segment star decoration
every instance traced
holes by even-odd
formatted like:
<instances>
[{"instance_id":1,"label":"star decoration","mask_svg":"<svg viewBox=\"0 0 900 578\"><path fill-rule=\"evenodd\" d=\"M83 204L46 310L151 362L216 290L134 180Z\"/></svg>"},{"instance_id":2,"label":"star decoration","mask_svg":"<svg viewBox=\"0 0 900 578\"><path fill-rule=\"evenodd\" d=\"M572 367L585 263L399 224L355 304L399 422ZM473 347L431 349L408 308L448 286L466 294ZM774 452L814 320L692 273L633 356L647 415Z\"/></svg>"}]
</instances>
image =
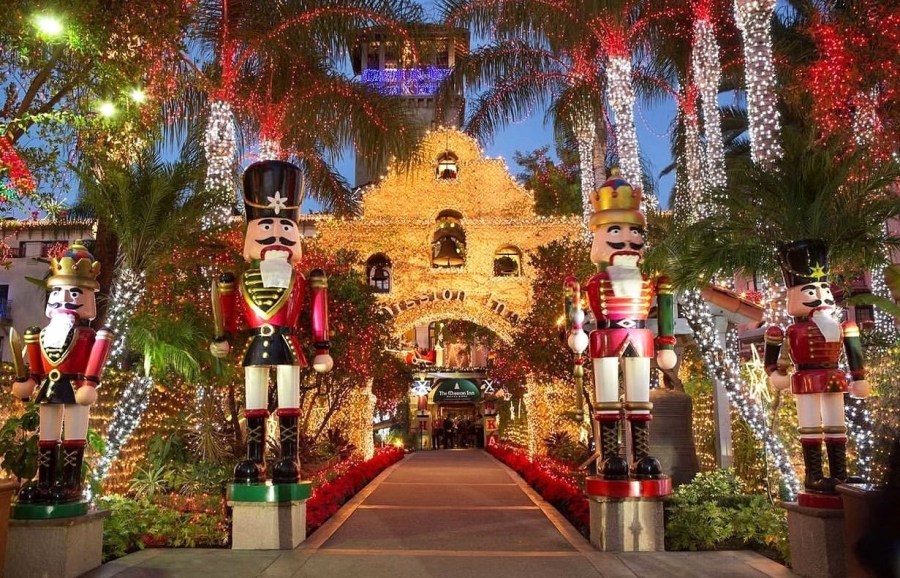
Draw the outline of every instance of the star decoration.
<instances>
[{"instance_id":1,"label":"star decoration","mask_svg":"<svg viewBox=\"0 0 900 578\"><path fill-rule=\"evenodd\" d=\"M273 210L276 215L279 215L281 209L286 209L287 207L286 202L287 204L288 198L286 197L282 197L280 191L276 191L274 196L267 196L268 203L267 207Z\"/></svg>"},{"instance_id":2,"label":"star decoration","mask_svg":"<svg viewBox=\"0 0 900 578\"><path fill-rule=\"evenodd\" d=\"M824 269L820 264L816 263L810 270L811 271L810 276L816 279L816 280L820 280L825 277L827 274Z\"/></svg>"}]
</instances>

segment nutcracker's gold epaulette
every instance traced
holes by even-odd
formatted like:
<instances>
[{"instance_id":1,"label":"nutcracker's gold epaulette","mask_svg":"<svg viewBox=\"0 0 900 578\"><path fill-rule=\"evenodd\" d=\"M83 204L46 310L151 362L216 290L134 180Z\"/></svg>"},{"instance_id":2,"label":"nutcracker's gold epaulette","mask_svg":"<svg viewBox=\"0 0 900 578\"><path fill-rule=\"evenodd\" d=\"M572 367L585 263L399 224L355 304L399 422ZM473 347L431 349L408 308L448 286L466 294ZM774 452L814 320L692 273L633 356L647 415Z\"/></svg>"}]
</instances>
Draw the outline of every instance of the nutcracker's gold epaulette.
<instances>
[{"instance_id":1,"label":"nutcracker's gold epaulette","mask_svg":"<svg viewBox=\"0 0 900 578\"><path fill-rule=\"evenodd\" d=\"M31 326L25 330L23 338L25 343L35 343L39 342L41 329L37 326Z\"/></svg>"},{"instance_id":2,"label":"nutcracker's gold epaulette","mask_svg":"<svg viewBox=\"0 0 900 578\"><path fill-rule=\"evenodd\" d=\"M230 273L222 273L219 277L217 281L218 286L221 294L228 294L234 292L236 280L234 274Z\"/></svg>"},{"instance_id":3,"label":"nutcracker's gold epaulette","mask_svg":"<svg viewBox=\"0 0 900 578\"><path fill-rule=\"evenodd\" d=\"M855 322L850 321L843 324L843 331L844 337L851 338L860 336L860 332L858 327Z\"/></svg>"},{"instance_id":4,"label":"nutcracker's gold epaulette","mask_svg":"<svg viewBox=\"0 0 900 578\"><path fill-rule=\"evenodd\" d=\"M310 287L314 289L317 288L327 288L328 284L327 281L327 277L324 271L320 269L316 269L310 272L309 281Z\"/></svg>"},{"instance_id":5,"label":"nutcracker's gold epaulette","mask_svg":"<svg viewBox=\"0 0 900 578\"><path fill-rule=\"evenodd\" d=\"M672 282L670 278L666 276L660 276L657 281L657 294L673 294L673 286Z\"/></svg>"}]
</instances>

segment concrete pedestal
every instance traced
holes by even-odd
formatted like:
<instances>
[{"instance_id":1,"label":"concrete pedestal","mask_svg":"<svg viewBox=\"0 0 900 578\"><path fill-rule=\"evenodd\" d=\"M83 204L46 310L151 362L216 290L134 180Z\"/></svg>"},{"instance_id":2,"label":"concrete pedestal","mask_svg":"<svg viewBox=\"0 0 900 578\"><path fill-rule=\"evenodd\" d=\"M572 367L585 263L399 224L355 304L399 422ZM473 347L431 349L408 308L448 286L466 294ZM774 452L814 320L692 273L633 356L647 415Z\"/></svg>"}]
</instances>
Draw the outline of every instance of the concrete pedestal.
<instances>
[{"instance_id":1,"label":"concrete pedestal","mask_svg":"<svg viewBox=\"0 0 900 578\"><path fill-rule=\"evenodd\" d=\"M102 562L103 520L111 514L107 511L95 511L81 516L40 520L10 520L5 567L5 576L20 578L73 578L100 566Z\"/></svg>"},{"instance_id":2,"label":"concrete pedestal","mask_svg":"<svg viewBox=\"0 0 900 578\"><path fill-rule=\"evenodd\" d=\"M286 502L227 502L232 508L232 549L241 550L271 550L275 549L286 550L296 548L306 538L306 500L294 500Z\"/></svg>"},{"instance_id":3,"label":"concrete pedestal","mask_svg":"<svg viewBox=\"0 0 900 578\"><path fill-rule=\"evenodd\" d=\"M605 552L635 552L664 551L664 503L662 498L621 498L589 496L590 518L590 541L598 549Z\"/></svg>"},{"instance_id":4,"label":"concrete pedestal","mask_svg":"<svg viewBox=\"0 0 900 578\"><path fill-rule=\"evenodd\" d=\"M812 508L798 505L794 502L784 502L779 505L788 511L788 521L792 571L800 576L815 578L836 578L848 576L844 548L844 511L839 509Z\"/></svg>"}]
</instances>

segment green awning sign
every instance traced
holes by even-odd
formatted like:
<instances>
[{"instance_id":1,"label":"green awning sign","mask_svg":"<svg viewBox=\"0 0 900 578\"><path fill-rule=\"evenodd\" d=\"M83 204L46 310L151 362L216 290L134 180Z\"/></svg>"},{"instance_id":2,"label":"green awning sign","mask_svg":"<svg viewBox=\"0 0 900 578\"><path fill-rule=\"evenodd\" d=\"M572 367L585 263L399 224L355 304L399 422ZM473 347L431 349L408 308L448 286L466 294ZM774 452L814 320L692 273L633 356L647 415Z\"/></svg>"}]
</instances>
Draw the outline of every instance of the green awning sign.
<instances>
[{"instance_id":1,"label":"green awning sign","mask_svg":"<svg viewBox=\"0 0 900 578\"><path fill-rule=\"evenodd\" d=\"M477 385L470 381L465 379L442 379L438 383L435 389L433 399L434 403L449 402L474 402L479 400L480 396L480 391Z\"/></svg>"}]
</instances>

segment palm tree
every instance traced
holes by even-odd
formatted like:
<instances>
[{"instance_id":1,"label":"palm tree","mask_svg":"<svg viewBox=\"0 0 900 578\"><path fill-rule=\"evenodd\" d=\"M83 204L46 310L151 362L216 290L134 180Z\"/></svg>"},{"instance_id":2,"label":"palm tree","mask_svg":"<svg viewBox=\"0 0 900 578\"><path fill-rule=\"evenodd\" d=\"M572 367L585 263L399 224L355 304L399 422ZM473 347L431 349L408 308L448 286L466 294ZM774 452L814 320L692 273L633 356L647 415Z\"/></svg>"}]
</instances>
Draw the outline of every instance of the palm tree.
<instances>
[{"instance_id":1,"label":"palm tree","mask_svg":"<svg viewBox=\"0 0 900 578\"><path fill-rule=\"evenodd\" d=\"M779 243L813 238L825 241L830 248L829 261L832 273L850 280L886 262L886 250L900 247L900 238L885 231L884 223L900 214L900 200L888 189L900 176L900 165L895 159L881 160L871 157L863 148L846 152L845 142L817 142L813 128L785 127L783 131L784 154L773 166L765 167L745 162L736 168L729 187L723 193L724 216L701 219L676 236L681 252L672 276L677 285L690 286L722 272L729 274L740 272L751 275L757 272L772 275L779 272L774 251Z\"/></svg>"},{"instance_id":2,"label":"palm tree","mask_svg":"<svg viewBox=\"0 0 900 578\"><path fill-rule=\"evenodd\" d=\"M403 38L406 24L420 19L422 10L407 0L349 0L341 3L292 0L275 3L249 2L238 0L204 0L199 4L196 39L202 52L213 55L203 77L205 93L193 95L230 106L237 114L244 142L264 141L270 155L289 156L305 171L311 196L327 210L340 214L354 214L359 202L346 181L332 167L333 160L351 145L372 167L383 166L390 157L407 158L414 149L418 134L412 131L407 112L397 100L386 97L365 84L342 73L341 64L351 56L358 33L367 26L387 26Z\"/></svg>"},{"instance_id":3,"label":"palm tree","mask_svg":"<svg viewBox=\"0 0 900 578\"><path fill-rule=\"evenodd\" d=\"M559 140L574 136L579 151L585 224L590 215L589 195L605 177L606 135L604 95L606 83L603 46L591 22L606 13L600 7L580 12L556 9L547 3L532 0L474 2L470 0L444 0L441 7L446 22L453 26L469 25L476 36L492 34L493 42L460 59L441 89L441 102L447 102L465 89L483 92L475 101L466 126L466 131L482 140L489 140L499 128L540 108L545 108Z\"/></svg>"},{"instance_id":4,"label":"palm tree","mask_svg":"<svg viewBox=\"0 0 900 578\"><path fill-rule=\"evenodd\" d=\"M145 275L153 275L154 267L169 250L194 235L207 204L208 192L203 185L205 167L201 156L200 139L188 137L178 160L171 162L162 160L163 148L161 140L140 152L135 163L129 167L109 166L94 169L83 167L76 170L81 186L79 202L93 213L114 236L117 244L115 270L110 291L106 324L118 335L111 352L111 362L122 362L127 348L132 315L142 300ZM153 384L153 376L147 371L145 376L137 372L123 390L108 431L106 451L97 468L98 480L105 475L111 462L137 425L146 406L147 397ZM146 341L147 354L152 347Z\"/></svg>"}]
</instances>

